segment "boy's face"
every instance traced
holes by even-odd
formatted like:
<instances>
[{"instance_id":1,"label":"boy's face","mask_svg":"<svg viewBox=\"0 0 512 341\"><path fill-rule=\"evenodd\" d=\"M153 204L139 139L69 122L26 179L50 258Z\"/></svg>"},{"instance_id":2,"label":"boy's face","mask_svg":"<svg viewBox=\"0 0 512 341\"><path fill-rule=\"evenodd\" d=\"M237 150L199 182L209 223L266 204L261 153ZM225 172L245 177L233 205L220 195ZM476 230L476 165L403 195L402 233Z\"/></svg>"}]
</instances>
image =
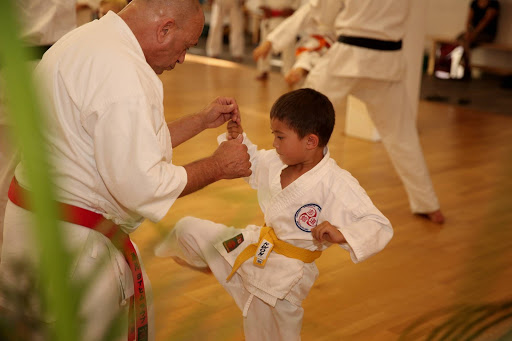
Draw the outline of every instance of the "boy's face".
<instances>
[{"instance_id":1,"label":"boy's face","mask_svg":"<svg viewBox=\"0 0 512 341\"><path fill-rule=\"evenodd\" d=\"M293 130L285 123L276 119L271 119L271 130L274 137L273 147L275 148L281 159L286 165L295 165L305 161L307 148L306 149L307 140L306 138L300 139L297 133Z\"/></svg>"}]
</instances>

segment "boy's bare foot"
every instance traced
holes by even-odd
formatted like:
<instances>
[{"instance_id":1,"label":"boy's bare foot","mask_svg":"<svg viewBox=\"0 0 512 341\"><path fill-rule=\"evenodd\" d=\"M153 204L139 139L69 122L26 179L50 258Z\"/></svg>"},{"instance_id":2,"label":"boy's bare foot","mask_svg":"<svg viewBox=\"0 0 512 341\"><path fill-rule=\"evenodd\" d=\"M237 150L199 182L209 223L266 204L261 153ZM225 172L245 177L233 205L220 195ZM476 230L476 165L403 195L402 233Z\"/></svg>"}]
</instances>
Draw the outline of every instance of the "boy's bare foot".
<instances>
[{"instance_id":1,"label":"boy's bare foot","mask_svg":"<svg viewBox=\"0 0 512 341\"><path fill-rule=\"evenodd\" d=\"M256 79L260 81L264 81L268 79L268 72L263 72L257 76Z\"/></svg>"},{"instance_id":2,"label":"boy's bare foot","mask_svg":"<svg viewBox=\"0 0 512 341\"><path fill-rule=\"evenodd\" d=\"M181 266L190 268L196 271L202 272L206 274L212 274L212 272L210 268L208 267L199 267L191 265L182 259L178 257L174 256L170 257L178 264Z\"/></svg>"},{"instance_id":3,"label":"boy's bare foot","mask_svg":"<svg viewBox=\"0 0 512 341\"><path fill-rule=\"evenodd\" d=\"M445 220L445 218L443 214L440 209L433 212L427 213L420 213L419 215L424 217L436 224L444 224Z\"/></svg>"}]
</instances>

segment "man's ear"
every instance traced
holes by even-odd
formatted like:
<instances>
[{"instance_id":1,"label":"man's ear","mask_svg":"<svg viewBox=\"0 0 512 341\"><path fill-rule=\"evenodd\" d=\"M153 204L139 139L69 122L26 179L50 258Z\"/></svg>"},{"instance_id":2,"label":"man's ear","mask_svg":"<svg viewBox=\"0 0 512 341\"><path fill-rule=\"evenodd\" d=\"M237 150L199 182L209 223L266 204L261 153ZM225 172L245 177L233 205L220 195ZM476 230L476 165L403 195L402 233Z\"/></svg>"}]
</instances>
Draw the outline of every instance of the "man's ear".
<instances>
[{"instance_id":1,"label":"man's ear","mask_svg":"<svg viewBox=\"0 0 512 341\"><path fill-rule=\"evenodd\" d=\"M171 38L172 34L172 33L176 27L176 23L174 19L172 18L165 18L160 21L160 22L157 28L157 39L158 43L165 43Z\"/></svg>"},{"instance_id":2,"label":"man's ear","mask_svg":"<svg viewBox=\"0 0 512 341\"><path fill-rule=\"evenodd\" d=\"M319 139L317 135L315 134L309 134L305 137L306 139L306 145L307 149L313 149L317 148L319 143Z\"/></svg>"}]
</instances>

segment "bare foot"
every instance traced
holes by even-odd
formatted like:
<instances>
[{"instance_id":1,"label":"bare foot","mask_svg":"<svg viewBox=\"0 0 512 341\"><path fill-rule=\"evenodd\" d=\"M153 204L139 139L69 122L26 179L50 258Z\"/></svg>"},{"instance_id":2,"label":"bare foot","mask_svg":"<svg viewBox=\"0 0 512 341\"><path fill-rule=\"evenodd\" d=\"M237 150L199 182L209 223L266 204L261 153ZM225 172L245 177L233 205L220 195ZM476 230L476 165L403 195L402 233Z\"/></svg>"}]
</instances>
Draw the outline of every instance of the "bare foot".
<instances>
[{"instance_id":1,"label":"bare foot","mask_svg":"<svg viewBox=\"0 0 512 341\"><path fill-rule=\"evenodd\" d=\"M178 257L174 256L170 257L178 264L184 267L187 267L192 269L196 271L202 272L208 274L212 274L212 272L210 268L208 267L199 267L191 265L182 259Z\"/></svg>"},{"instance_id":2,"label":"bare foot","mask_svg":"<svg viewBox=\"0 0 512 341\"><path fill-rule=\"evenodd\" d=\"M262 73L255 78L260 81L264 81L268 79L268 72L264 72Z\"/></svg>"},{"instance_id":3,"label":"bare foot","mask_svg":"<svg viewBox=\"0 0 512 341\"><path fill-rule=\"evenodd\" d=\"M432 222L438 224L444 224L445 220L445 218L443 214L440 209L433 212L427 213L420 213L419 215L424 217L426 218Z\"/></svg>"}]
</instances>

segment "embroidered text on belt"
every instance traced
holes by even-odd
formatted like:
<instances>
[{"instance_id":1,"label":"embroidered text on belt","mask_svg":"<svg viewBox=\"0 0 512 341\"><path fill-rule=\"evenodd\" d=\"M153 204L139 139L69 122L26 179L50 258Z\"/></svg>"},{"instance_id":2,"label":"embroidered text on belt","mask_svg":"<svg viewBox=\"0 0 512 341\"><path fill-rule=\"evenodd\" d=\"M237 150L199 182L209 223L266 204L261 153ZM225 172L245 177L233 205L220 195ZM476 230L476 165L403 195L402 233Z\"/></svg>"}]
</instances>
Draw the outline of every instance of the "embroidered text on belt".
<instances>
[{"instance_id":1,"label":"embroidered text on belt","mask_svg":"<svg viewBox=\"0 0 512 341\"><path fill-rule=\"evenodd\" d=\"M237 257L234 262L232 271L226 279L228 282L238 269L244 262L254 256L253 264L263 268L271 252L271 250L287 257L297 259L302 261L305 263L310 263L317 259L321 255L322 251L312 251L298 247L278 239L273 229L267 226L263 226L260 232L259 241L246 247Z\"/></svg>"},{"instance_id":2,"label":"embroidered text on belt","mask_svg":"<svg viewBox=\"0 0 512 341\"><path fill-rule=\"evenodd\" d=\"M313 52L319 51L325 47L326 48L330 48L331 45L323 36L314 34L310 36L314 38L318 41L318 46L314 47L316 48L299 47L296 49L295 54L297 56L306 51Z\"/></svg>"},{"instance_id":3,"label":"embroidered text on belt","mask_svg":"<svg viewBox=\"0 0 512 341\"><path fill-rule=\"evenodd\" d=\"M134 286L134 295L130 299L128 341L148 340L148 323L147 306L142 271L137 253L128 235L120 230L119 226L97 213L75 206L63 203L57 203L60 212L60 220L89 228L101 233L111 240L114 245L122 252L131 270ZM28 191L21 187L15 178L13 178L8 192L8 196L11 202L24 209L30 210L29 204L27 200L30 194Z\"/></svg>"}]
</instances>

